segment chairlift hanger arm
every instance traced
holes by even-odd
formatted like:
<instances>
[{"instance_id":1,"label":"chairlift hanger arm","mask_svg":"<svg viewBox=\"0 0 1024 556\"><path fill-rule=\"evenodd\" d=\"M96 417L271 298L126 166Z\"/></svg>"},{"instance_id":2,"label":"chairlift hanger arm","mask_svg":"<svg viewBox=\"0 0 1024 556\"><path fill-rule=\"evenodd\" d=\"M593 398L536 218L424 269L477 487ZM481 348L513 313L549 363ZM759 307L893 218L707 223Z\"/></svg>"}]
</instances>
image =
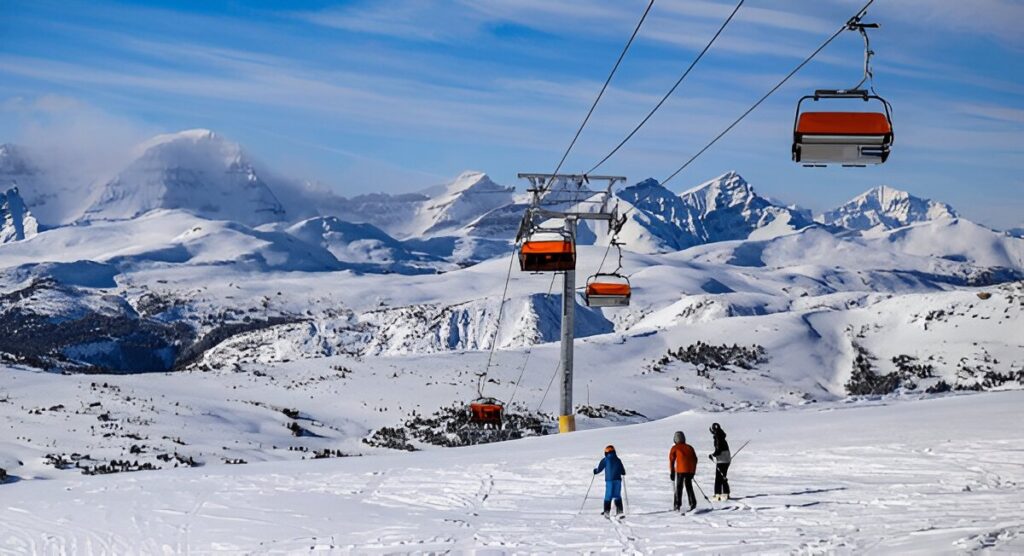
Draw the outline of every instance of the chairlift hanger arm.
<instances>
[{"instance_id":1,"label":"chairlift hanger arm","mask_svg":"<svg viewBox=\"0 0 1024 556\"><path fill-rule=\"evenodd\" d=\"M869 36L866 29L879 29L881 24L875 23L864 23L860 20L867 14L866 9L849 20L847 24L846 29L859 32L863 39L864 43L864 62L862 79L851 90L859 90L866 82L873 89L873 72L871 68L871 59L875 52L871 49Z\"/></svg>"},{"instance_id":2,"label":"chairlift hanger arm","mask_svg":"<svg viewBox=\"0 0 1024 556\"><path fill-rule=\"evenodd\" d=\"M593 213L579 212L566 212L554 211L537 208L532 211L534 215L544 218L555 219L593 220L601 220L610 221L615 219L615 215L610 213L598 212Z\"/></svg>"},{"instance_id":3,"label":"chairlift hanger arm","mask_svg":"<svg viewBox=\"0 0 1024 556\"><path fill-rule=\"evenodd\" d=\"M593 180L618 182L626 180L628 178L621 176L591 175L583 174L559 174L537 173L518 173L517 177L521 179L553 179L557 178L577 180L582 180L586 179Z\"/></svg>"}]
</instances>

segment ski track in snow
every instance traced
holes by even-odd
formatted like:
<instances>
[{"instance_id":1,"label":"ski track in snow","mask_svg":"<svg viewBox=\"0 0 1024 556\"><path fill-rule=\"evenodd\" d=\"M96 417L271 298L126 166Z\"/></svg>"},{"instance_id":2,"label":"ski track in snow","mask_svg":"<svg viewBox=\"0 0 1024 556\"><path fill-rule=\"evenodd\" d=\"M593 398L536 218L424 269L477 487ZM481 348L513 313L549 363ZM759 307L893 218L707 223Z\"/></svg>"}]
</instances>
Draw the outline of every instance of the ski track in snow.
<instances>
[{"instance_id":1,"label":"ski track in snow","mask_svg":"<svg viewBox=\"0 0 1024 556\"><path fill-rule=\"evenodd\" d=\"M704 553L959 552L1024 550L1024 434L1018 429L1024 392L1014 391L885 404L855 404L840 412L827 405L782 411L717 414L691 412L653 423L469 448L409 454L174 470L98 477L21 482L0 487L0 553L82 554L252 552L425 553L484 549L502 552ZM665 458L673 429L686 429L701 458L697 480L710 497L714 471L706 458L707 424L721 420L735 443L755 439L738 457L730 473L735 499L709 505L697 492L699 511L685 515L662 511L672 502ZM620 522L599 517L603 486L597 477L583 513L577 513L602 445L614 441L626 466L627 519Z\"/></svg>"}]
</instances>

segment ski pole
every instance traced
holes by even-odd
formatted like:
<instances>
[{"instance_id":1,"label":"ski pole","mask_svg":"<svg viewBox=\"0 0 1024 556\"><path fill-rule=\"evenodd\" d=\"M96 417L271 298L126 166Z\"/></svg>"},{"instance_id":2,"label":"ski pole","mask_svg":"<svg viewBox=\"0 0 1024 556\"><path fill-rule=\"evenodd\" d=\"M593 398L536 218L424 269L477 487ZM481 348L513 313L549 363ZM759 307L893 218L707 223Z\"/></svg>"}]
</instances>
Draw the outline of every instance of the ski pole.
<instances>
[{"instance_id":1,"label":"ski pole","mask_svg":"<svg viewBox=\"0 0 1024 556\"><path fill-rule=\"evenodd\" d=\"M734 459L750 442L750 440L748 440L737 450L735 454L731 454L730 461ZM721 475L721 471L718 468L718 463L716 459L715 461L716 473Z\"/></svg>"},{"instance_id":2,"label":"ski pole","mask_svg":"<svg viewBox=\"0 0 1024 556\"><path fill-rule=\"evenodd\" d=\"M750 440L748 440L737 450L735 454L731 454L731 458L735 458L750 442Z\"/></svg>"},{"instance_id":3,"label":"ski pole","mask_svg":"<svg viewBox=\"0 0 1024 556\"><path fill-rule=\"evenodd\" d=\"M692 481L694 485L696 485L698 489L702 495L712 508L714 508L714 506L704 492L694 477L693 481Z\"/></svg>"},{"instance_id":4,"label":"ski pole","mask_svg":"<svg viewBox=\"0 0 1024 556\"><path fill-rule=\"evenodd\" d=\"M584 508L586 502L589 496L589 492L590 492L595 479L596 475L593 475L589 486L587 490L582 504L578 513L578 516L580 513L581 515Z\"/></svg>"}]
</instances>

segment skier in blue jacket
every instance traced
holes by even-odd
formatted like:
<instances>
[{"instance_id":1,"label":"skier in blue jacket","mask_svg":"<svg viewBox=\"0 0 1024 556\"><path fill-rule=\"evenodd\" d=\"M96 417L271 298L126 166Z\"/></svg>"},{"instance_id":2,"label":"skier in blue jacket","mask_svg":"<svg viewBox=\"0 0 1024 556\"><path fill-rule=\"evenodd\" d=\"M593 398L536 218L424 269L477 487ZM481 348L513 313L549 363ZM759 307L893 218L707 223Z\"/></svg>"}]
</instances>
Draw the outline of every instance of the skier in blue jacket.
<instances>
[{"instance_id":1,"label":"skier in blue jacket","mask_svg":"<svg viewBox=\"0 0 1024 556\"><path fill-rule=\"evenodd\" d=\"M606 487L602 515L609 516L612 501L615 501L616 513L620 517L623 513L623 504L621 494L622 478L626 473L624 466L616 454L615 449L612 445L608 445L604 451L604 457L592 472L596 475L603 471L605 475Z\"/></svg>"}]
</instances>

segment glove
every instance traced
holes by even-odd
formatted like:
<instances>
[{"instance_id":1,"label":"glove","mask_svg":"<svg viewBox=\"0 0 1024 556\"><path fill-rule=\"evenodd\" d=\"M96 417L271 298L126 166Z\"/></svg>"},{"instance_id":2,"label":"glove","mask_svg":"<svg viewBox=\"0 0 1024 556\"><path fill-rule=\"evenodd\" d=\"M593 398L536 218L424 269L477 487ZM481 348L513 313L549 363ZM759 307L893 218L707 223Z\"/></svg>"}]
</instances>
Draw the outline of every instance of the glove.
<instances>
[{"instance_id":1,"label":"glove","mask_svg":"<svg viewBox=\"0 0 1024 556\"><path fill-rule=\"evenodd\" d=\"M596 475L599 473L598 469L595 468L593 471L593 474Z\"/></svg>"},{"instance_id":2,"label":"glove","mask_svg":"<svg viewBox=\"0 0 1024 556\"><path fill-rule=\"evenodd\" d=\"M709 454L709 459L714 460L714 456L711 454Z\"/></svg>"},{"instance_id":3,"label":"glove","mask_svg":"<svg viewBox=\"0 0 1024 556\"><path fill-rule=\"evenodd\" d=\"M675 480L675 474L674 472L670 472L670 480L674 482Z\"/></svg>"}]
</instances>

